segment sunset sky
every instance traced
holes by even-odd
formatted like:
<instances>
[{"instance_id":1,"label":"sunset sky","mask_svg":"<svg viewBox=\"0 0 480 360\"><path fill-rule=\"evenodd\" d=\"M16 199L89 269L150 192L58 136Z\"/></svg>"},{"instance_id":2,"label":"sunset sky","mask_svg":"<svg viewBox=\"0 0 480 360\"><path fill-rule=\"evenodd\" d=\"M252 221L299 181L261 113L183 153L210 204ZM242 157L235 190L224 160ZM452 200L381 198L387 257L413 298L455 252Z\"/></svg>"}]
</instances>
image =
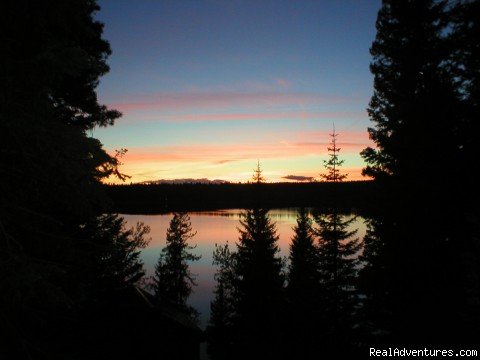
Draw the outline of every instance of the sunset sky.
<instances>
[{"instance_id":1,"label":"sunset sky","mask_svg":"<svg viewBox=\"0 0 480 360\"><path fill-rule=\"evenodd\" d=\"M366 129L370 124L365 110L373 90L372 77L368 68L370 61L369 48L374 38L376 14L380 6L380 0L260 1L256 0L138 1L103 0L97 18L105 24L104 38L110 42L113 53L109 60L111 70L102 80L98 88L99 101L121 111L124 116L112 127L95 129L92 135L100 139L109 152L122 148L128 148L121 170L132 176L132 182L161 179L202 178L241 181L250 180L258 158L268 181L285 181L285 175L316 177L323 171L323 160L327 159L327 146L333 122L338 133L344 167L351 180L361 179L360 171L364 164L358 153L370 143Z\"/></svg>"}]
</instances>

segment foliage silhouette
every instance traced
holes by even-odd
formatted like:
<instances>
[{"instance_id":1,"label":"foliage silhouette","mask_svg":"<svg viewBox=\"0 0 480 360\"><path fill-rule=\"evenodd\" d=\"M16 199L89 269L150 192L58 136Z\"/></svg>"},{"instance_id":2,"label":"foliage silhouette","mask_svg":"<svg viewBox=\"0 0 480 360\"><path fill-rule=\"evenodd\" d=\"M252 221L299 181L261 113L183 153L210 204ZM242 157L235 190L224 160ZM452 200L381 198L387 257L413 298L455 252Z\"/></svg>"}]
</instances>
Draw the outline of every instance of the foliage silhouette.
<instances>
[{"instance_id":1,"label":"foliage silhouette","mask_svg":"<svg viewBox=\"0 0 480 360\"><path fill-rule=\"evenodd\" d=\"M306 300L312 297L310 293L315 288L318 283L318 258L317 249L315 245L315 235L312 226L312 221L308 213L304 208L300 208L297 215L296 225L293 229L294 233L290 246L288 281L288 292L292 294L291 296ZM307 293L301 293L305 291Z\"/></svg>"},{"instance_id":2,"label":"foliage silhouette","mask_svg":"<svg viewBox=\"0 0 480 360\"><path fill-rule=\"evenodd\" d=\"M288 329L288 349L290 357L296 357L305 359L318 357L318 330L321 326L319 304L321 300L320 293L321 287L319 273L320 265L315 235L313 230L311 217L306 209L300 208L297 214L296 225L293 229L294 233L290 246L287 289L288 315L289 324Z\"/></svg>"},{"instance_id":3,"label":"foliage silhouette","mask_svg":"<svg viewBox=\"0 0 480 360\"><path fill-rule=\"evenodd\" d=\"M227 247L217 247L215 254L215 262L218 266L216 296L212 304L212 317L210 321L210 333L214 335L210 340L211 355L221 358L226 355L241 359L247 356L279 356L282 335L279 316L284 310L284 260L279 256L278 239L275 225L268 216L268 209L246 209L238 229L240 235L235 253L230 252ZM224 327L228 329L224 337L218 338L219 329Z\"/></svg>"},{"instance_id":4,"label":"foliage silhouette","mask_svg":"<svg viewBox=\"0 0 480 360\"><path fill-rule=\"evenodd\" d=\"M335 127L333 127L333 131L330 135L331 139L330 147L327 148L330 153L329 156L330 158L328 160L324 160L324 165L327 170L326 174L319 175L326 181L335 182L339 182L344 180L349 174L341 174L339 169L343 164L345 160L340 160L338 154L341 149L337 147L337 138L338 134L335 131Z\"/></svg>"},{"instance_id":5,"label":"foliage silhouette","mask_svg":"<svg viewBox=\"0 0 480 360\"><path fill-rule=\"evenodd\" d=\"M360 271L359 287L363 298L361 309L362 343L388 345L394 343L463 345L475 342L470 334L478 332L479 323L468 319L478 317L480 293L470 279L479 277L479 271L474 269L480 255L477 243L478 233L474 225L478 218L478 190L474 182L474 169L478 167L477 152L472 146L478 115L478 52L480 40L479 33L479 1L406 1L384 0L377 19L377 35L371 49L373 59L371 70L374 76L374 91L368 111L375 128L369 129L370 137L376 144L376 149L368 148L361 152L368 164L363 173L382 181L386 191L384 204L369 221L363 256L364 267Z\"/></svg>"},{"instance_id":6,"label":"foliage silhouette","mask_svg":"<svg viewBox=\"0 0 480 360\"><path fill-rule=\"evenodd\" d=\"M81 228L79 236L83 238L89 239L89 244L92 249L88 252L93 255L89 258L94 262L88 267L93 270L91 274L90 283L93 291L96 297L114 296L118 292L139 284L145 274L143 263L140 259L140 251L148 245L149 239L146 239L146 235L150 232L150 228L142 223L137 223L135 228L125 229L125 220L117 215L111 214L106 214L93 219L89 221ZM80 276L86 276L85 269Z\"/></svg>"},{"instance_id":7,"label":"foliage silhouette","mask_svg":"<svg viewBox=\"0 0 480 360\"><path fill-rule=\"evenodd\" d=\"M236 278L235 277L235 253L230 250L228 243L222 246L216 245L213 257L213 265L217 265L217 270L214 278L216 282L214 293L215 296L211 303L211 311L209 323L207 328L208 338L208 353L212 359L227 359L232 357L232 349L231 345L234 339L235 295Z\"/></svg>"},{"instance_id":8,"label":"foliage silhouette","mask_svg":"<svg viewBox=\"0 0 480 360\"><path fill-rule=\"evenodd\" d=\"M317 226L314 230L319 239L318 253L320 268L320 280L322 287L324 306L326 313L336 316L347 316L352 313L355 300L355 287L358 262L358 253L361 249L361 244L358 238L352 239L358 230L349 230L349 228L356 219L356 216L349 219L335 212L326 214L316 214L314 218Z\"/></svg>"},{"instance_id":9,"label":"foliage silhouette","mask_svg":"<svg viewBox=\"0 0 480 360\"><path fill-rule=\"evenodd\" d=\"M257 166L254 170L254 175L253 173L252 179L253 183L258 184L264 183L265 181L265 179L262 174L263 171L260 166L260 162L258 160L257 162Z\"/></svg>"},{"instance_id":10,"label":"foliage silhouette","mask_svg":"<svg viewBox=\"0 0 480 360\"><path fill-rule=\"evenodd\" d=\"M458 168L447 173L443 172L446 163L453 167L457 166L458 144L455 134L458 120L457 111L461 105L446 64L450 51L446 37L450 25L446 16L447 1L410 1L384 0L378 14L376 38L371 47L373 61L370 67L374 77L374 93L369 104L368 113L376 128L368 128L371 139L376 143L376 148L369 147L362 151L362 155L368 164L363 173L378 179L392 176L407 185L434 188L439 187L440 172L450 180L456 177Z\"/></svg>"},{"instance_id":11,"label":"foliage silhouette","mask_svg":"<svg viewBox=\"0 0 480 360\"><path fill-rule=\"evenodd\" d=\"M167 230L166 239L166 245L162 250L159 259L155 268L155 274L153 278L152 287L155 293L155 296L160 303L165 302L173 305L188 314L195 319L198 317L198 312L186 303L192 292L192 287L196 286L195 277L189 269L189 262L198 260L202 257L189 252L197 247L189 245L189 240L195 236L197 232L193 232L188 214L183 212L178 213L174 213Z\"/></svg>"},{"instance_id":12,"label":"foliage silhouette","mask_svg":"<svg viewBox=\"0 0 480 360\"><path fill-rule=\"evenodd\" d=\"M100 77L108 71L107 59L110 54L109 43L102 38L103 25L94 18L98 6L94 0L74 1L51 0L46 2L10 3L3 5L4 18L0 25L5 53L2 57L2 70L0 77L5 86L0 91L0 157L2 176L0 198L0 259L2 299L0 305L1 328L8 336L0 351L0 357L27 359L77 357L82 342L88 334L86 323L92 318L86 316L99 299L99 294L92 288L99 288L104 280L114 288L137 282L142 272L135 247L144 245L145 227L131 232L122 228L122 220L113 216L100 216L108 210L109 202L103 191L102 180L110 176L125 178L118 168L123 150L111 157L98 141L86 132L97 126L112 125L121 114L99 103L95 91Z\"/></svg>"}]
</instances>

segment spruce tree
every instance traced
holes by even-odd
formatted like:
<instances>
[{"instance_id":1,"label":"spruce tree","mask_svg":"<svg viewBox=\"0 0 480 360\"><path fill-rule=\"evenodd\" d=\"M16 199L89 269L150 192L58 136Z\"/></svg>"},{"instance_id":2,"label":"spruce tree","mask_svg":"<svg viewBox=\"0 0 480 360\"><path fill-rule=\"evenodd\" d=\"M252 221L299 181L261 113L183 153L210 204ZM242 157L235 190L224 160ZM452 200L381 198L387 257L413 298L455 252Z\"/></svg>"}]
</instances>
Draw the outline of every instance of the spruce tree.
<instances>
[{"instance_id":1,"label":"spruce tree","mask_svg":"<svg viewBox=\"0 0 480 360\"><path fill-rule=\"evenodd\" d=\"M373 57L370 69L374 76L374 92L368 108L368 114L376 126L368 129L370 137L376 144L376 148L368 147L361 152L362 156L368 164L362 173L377 178L394 177L403 179L409 183L414 181L418 184L448 179L451 175L444 172L444 164L449 163L456 151L454 137L455 120L458 107L458 100L445 64L449 51L444 34L448 31L445 13L446 1L423 0L415 1L393 0L384 0L376 21L377 33L370 51Z\"/></svg>"},{"instance_id":2,"label":"spruce tree","mask_svg":"<svg viewBox=\"0 0 480 360\"><path fill-rule=\"evenodd\" d=\"M326 341L325 349L327 353L337 347L347 352L351 343L354 309L356 305L356 284L358 257L358 253L361 248L360 240L352 238L358 230L349 231L349 228L356 218L347 219L344 215L340 214L335 202L338 183L344 180L348 175L341 172L340 168L344 161L339 159L338 153L340 149L336 145L337 135L334 129L331 135L332 141L328 149L331 158L323 163L328 172L322 176L327 181L334 183L332 190L334 203L331 209L327 211L316 211L314 215L316 226L313 230L318 240L317 250L318 264L318 274L320 289L320 321L323 325L321 330Z\"/></svg>"},{"instance_id":3,"label":"spruce tree","mask_svg":"<svg viewBox=\"0 0 480 360\"><path fill-rule=\"evenodd\" d=\"M248 312L252 311L257 312L259 316L267 316L262 311L268 309L270 305L277 302L282 293L284 280L282 259L279 257L278 236L276 232L276 227L268 215L268 210L264 209L247 210L243 215L243 219L239 221L241 226L238 230L240 234L239 240L237 244L236 267L236 273L238 281L238 290L239 312L243 311Z\"/></svg>"},{"instance_id":4,"label":"spruce tree","mask_svg":"<svg viewBox=\"0 0 480 360\"><path fill-rule=\"evenodd\" d=\"M239 237L235 259L235 313L234 326L238 336L235 341L240 351L239 356L243 357L257 355L268 357L278 353L281 340L279 329L281 315L283 311L284 285L283 260L279 255L278 238L275 223L273 223L268 215L268 209L247 209L240 220Z\"/></svg>"},{"instance_id":5,"label":"spruce tree","mask_svg":"<svg viewBox=\"0 0 480 360\"><path fill-rule=\"evenodd\" d=\"M346 220L344 216L336 213L330 213L328 214L316 214L315 221L318 226L315 231L319 239L318 255L320 260L320 280L330 305L331 310L335 312L341 311L349 300L354 289L356 274L356 266L358 263L358 252L362 248L358 238L352 239L358 230L348 230L351 225L356 219L356 216Z\"/></svg>"},{"instance_id":6,"label":"spruce tree","mask_svg":"<svg viewBox=\"0 0 480 360\"><path fill-rule=\"evenodd\" d=\"M190 252L196 247L189 244L189 240L195 236L197 232L193 232L188 214L184 212L179 212L173 214L166 236L166 245L162 250L155 269L152 286L156 297L160 303L164 302L172 305L188 314L193 318L197 318L198 314L196 310L187 304L187 301L192 292L192 287L196 286L195 277L189 269L189 262L199 260L201 257Z\"/></svg>"},{"instance_id":7,"label":"spruce tree","mask_svg":"<svg viewBox=\"0 0 480 360\"><path fill-rule=\"evenodd\" d=\"M316 245L315 236L312 226L312 221L306 209L302 208L298 210L297 219L297 225L293 228L294 234L290 247L287 291L288 309L287 315L289 321L288 334L289 346L287 346L290 358L310 358L318 356L318 342L319 312L318 305L320 300L319 265L319 259Z\"/></svg>"},{"instance_id":8,"label":"spruce tree","mask_svg":"<svg viewBox=\"0 0 480 360\"><path fill-rule=\"evenodd\" d=\"M337 138L338 134L335 131L335 126L331 135L330 133L331 141L330 145L327 149L330 154L329 155L330 158L328 160L324 160L324 166L327 170L327 174L323 174L319 175L326 181L331 182L336 182L343 181L349 174L340 174L340 168L343 164L345 160L340 160L338 154L341 149L337 147Z\"/></svg>"},{"instance_id":9,"label":"spruce tree","mask_svg":"<svg viewBox=\"0 0 480 360\"><path fill-rule=\"evenodd\" d=\"M140 258L140 251L147 246L149 240L145 236L150 232L150 228L142 223L137 223L135 227L128 229L125 226L125 220L117 215L113 214L105 214L91 220L86 223L82 228L80 236L90 239L90 244L91 248L88 253L95 255L90 258L92 262L90 266L83 268L79 276L89 279L91 289L94 293L94 297L104 297L115 296L118 291L128 288L130 286L139 284L145 274L143 263Z\"/></svg>"},{"instance_id":10,"label":"spruce tree","mask_svg":"<svg viewBox=\"0 0 480 360\"><path fill-rule=\"evenodd\" d=\"M214 293L214 298L211 303L211 311L209 323L207 328L208 342L208 353L212 359L227 359L231 357L232 349L231 345L234 340L233 335L233 330L235 311L235 287L236 283L235 276L235 253L230 250L228 244L221 246L217 245L213 255L213 265L218 266L214 278L216 282Z\"/></svg>"},{"instance_id":11,"label":"spruce tree","mask_svg":"<svg viewBox=\"0 0 480 360\"><path fill-rule=\"evenodd\" d=\"M479 82L479 1L391 1L383 1L377 22L377 35L371 49L373 59L371 70L374 76L374 93L369 106L369 116L376 126L368 131L377 148L368 148L361 153L369 165L363 172L376 178L389 177L397 184L409 187L405 192L396 187L393 196L396 201L385 221L375 224L379 235L367 238L366 258L373 264L364 269L362 287L366 293L364 309L372 309L381 330L386 330L394 337L410 343L425 343L428 339L454 341L456 335L464 339L470 337L465 314L458 315L478 300L478 293L471 297L473 286L467 279L478 278L478 271L472 271L466 257L478 263L478 251L474 250L475 237L468 233L469 225L465 225L463 201L471 204L476 213L476 180L474 168L478 168L477 149ZM394 320L383 322L375 312L381 308ZM426 320L412 330L411 323L420 316ZM381 255L371 254L372 249L377 252L377 236L381 242ZM438 322L437 315L442 309L449 309Z\"/></svg>"},{"instance_id":12,"label":"spruce tree","mask_svg":"<svg viewBox=\"0 0 480 360\"><path fill-rule=\"evenodd\" d=\"M107 59L111 52L109 44L102 36L103 24L96 20L96 12L99 8L95 0L68 1L50 0L39 2L10 2L3 4L0 26L3 43L0 100L0 161L2 170L2 190L0 194L0 259L2 299L0 303L0 317L10 338L4 339L7 346L0 348L0 358L54 358L77 357L71 352L81 347L73 342L82 342L81 335L68 337L74 327L78 331L81 326L71 324L88 301L92 267L98 261L97 255L104 252L91 249L93 241L103 236L100 232L91 237L79 236L86 224L109 210L100 182L110 175L122 176L118 170L119 160L105 152L101 143L86 132L97 126L111 125L121 114L99 103L96 93L96 88L102 75L108 72ZM121 233L112 236L121 237Z\"/></svg>"},{"instance_id":13,"label":"spruce tree","mask_svg":"<svg viewBox=\"0 0 480 360\"><path fill-rule=\"evenodd\" d=\"M262 174L262 169L261 169L259 161L257 161L257 166L254 170L254 175L253 173L252 179L253 183L260 184L265 182L265 179Z\"/></svg>"},{"instance_id":14,"label":"spruce tree","mask_svg":"<svg viewBox=\"0 0 480 360\"><path fill-rule=\"evenodd\" d=\"M303 208L298 210L297 219L297 225L293 228L294 234L290 247L288 281L288 292L290 301L304 303L314 298L318 285L318 262L317 249L315 245L315 237L312 226L312 221L307 211Z\"/></svg>"}]
</instances>

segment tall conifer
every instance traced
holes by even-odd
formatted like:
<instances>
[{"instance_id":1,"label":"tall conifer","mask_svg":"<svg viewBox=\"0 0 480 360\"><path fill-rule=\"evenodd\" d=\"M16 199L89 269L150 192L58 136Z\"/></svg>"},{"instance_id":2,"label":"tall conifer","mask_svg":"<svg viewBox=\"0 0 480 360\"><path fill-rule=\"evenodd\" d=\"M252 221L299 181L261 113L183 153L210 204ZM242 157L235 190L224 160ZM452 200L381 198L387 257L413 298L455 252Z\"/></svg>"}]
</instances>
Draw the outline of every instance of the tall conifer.
<instances>
[{"instance_id":1,"label":"tall conifer","mask_svg":"<svg viewBox=\"0 0 480 360\"><path fill-rule=\"evenodd\" d=\"M195 318L199 315L196 310L186 303L193 290L191 289L196 286L195 275L189 270L189 262L199 260L200 256L196 255L191 252L195 247L190 245L189 242L196 234L192 229L190 219L187 213L183 212L173 214L166 236L166 245L162 250L159 259L155 268L155 273L152 286L156 297L160 302L168 303L174 306Z\"/></svg>"}]
</instances>

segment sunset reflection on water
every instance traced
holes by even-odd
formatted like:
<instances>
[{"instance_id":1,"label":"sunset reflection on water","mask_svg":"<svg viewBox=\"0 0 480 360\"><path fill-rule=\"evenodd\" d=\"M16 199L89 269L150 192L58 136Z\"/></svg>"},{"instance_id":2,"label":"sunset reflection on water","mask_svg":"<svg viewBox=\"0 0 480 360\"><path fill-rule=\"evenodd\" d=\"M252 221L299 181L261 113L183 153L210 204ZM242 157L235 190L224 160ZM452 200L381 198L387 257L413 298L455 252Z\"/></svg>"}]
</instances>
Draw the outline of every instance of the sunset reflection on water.
<instances>
[{"instance_id":1,"label":"sunset reflection on water","mask_svg":"<svg viewBox=\"0 0 480 360\"><path fill-rule=\"evenodd\" d=\"M197 245L192 252L202 256L200 260L191 264L191 271L197 275L197 284L189 301L201 314L200 319L202 327L207 326L210 310L210 302L213 297L215 268L212 264L213 252L216 244L225 244L227 240L233 250L239 235L238 228L243 210L237 209L215 211L195 212L189 212L193 230L197 232L191 241L191 245ZM146 215L127 215L123 214L128 226L134 226L136 222L142 222L151 228L150 236L151 240L147 248L143 250L141 255L147 273L147 277L152 275L161 250L165 245L166 234L172 214ZM269 211L269 216L276 224L279 241L280 255L284 257L288 256L289 247L293 233L293 228L296 223L297 209L292 207L287 209L273 209ZM353 229L358 229L357 237L363 238L365 231L364 219L359 217L352 225Z\"/></svg>"}]
</instances>

